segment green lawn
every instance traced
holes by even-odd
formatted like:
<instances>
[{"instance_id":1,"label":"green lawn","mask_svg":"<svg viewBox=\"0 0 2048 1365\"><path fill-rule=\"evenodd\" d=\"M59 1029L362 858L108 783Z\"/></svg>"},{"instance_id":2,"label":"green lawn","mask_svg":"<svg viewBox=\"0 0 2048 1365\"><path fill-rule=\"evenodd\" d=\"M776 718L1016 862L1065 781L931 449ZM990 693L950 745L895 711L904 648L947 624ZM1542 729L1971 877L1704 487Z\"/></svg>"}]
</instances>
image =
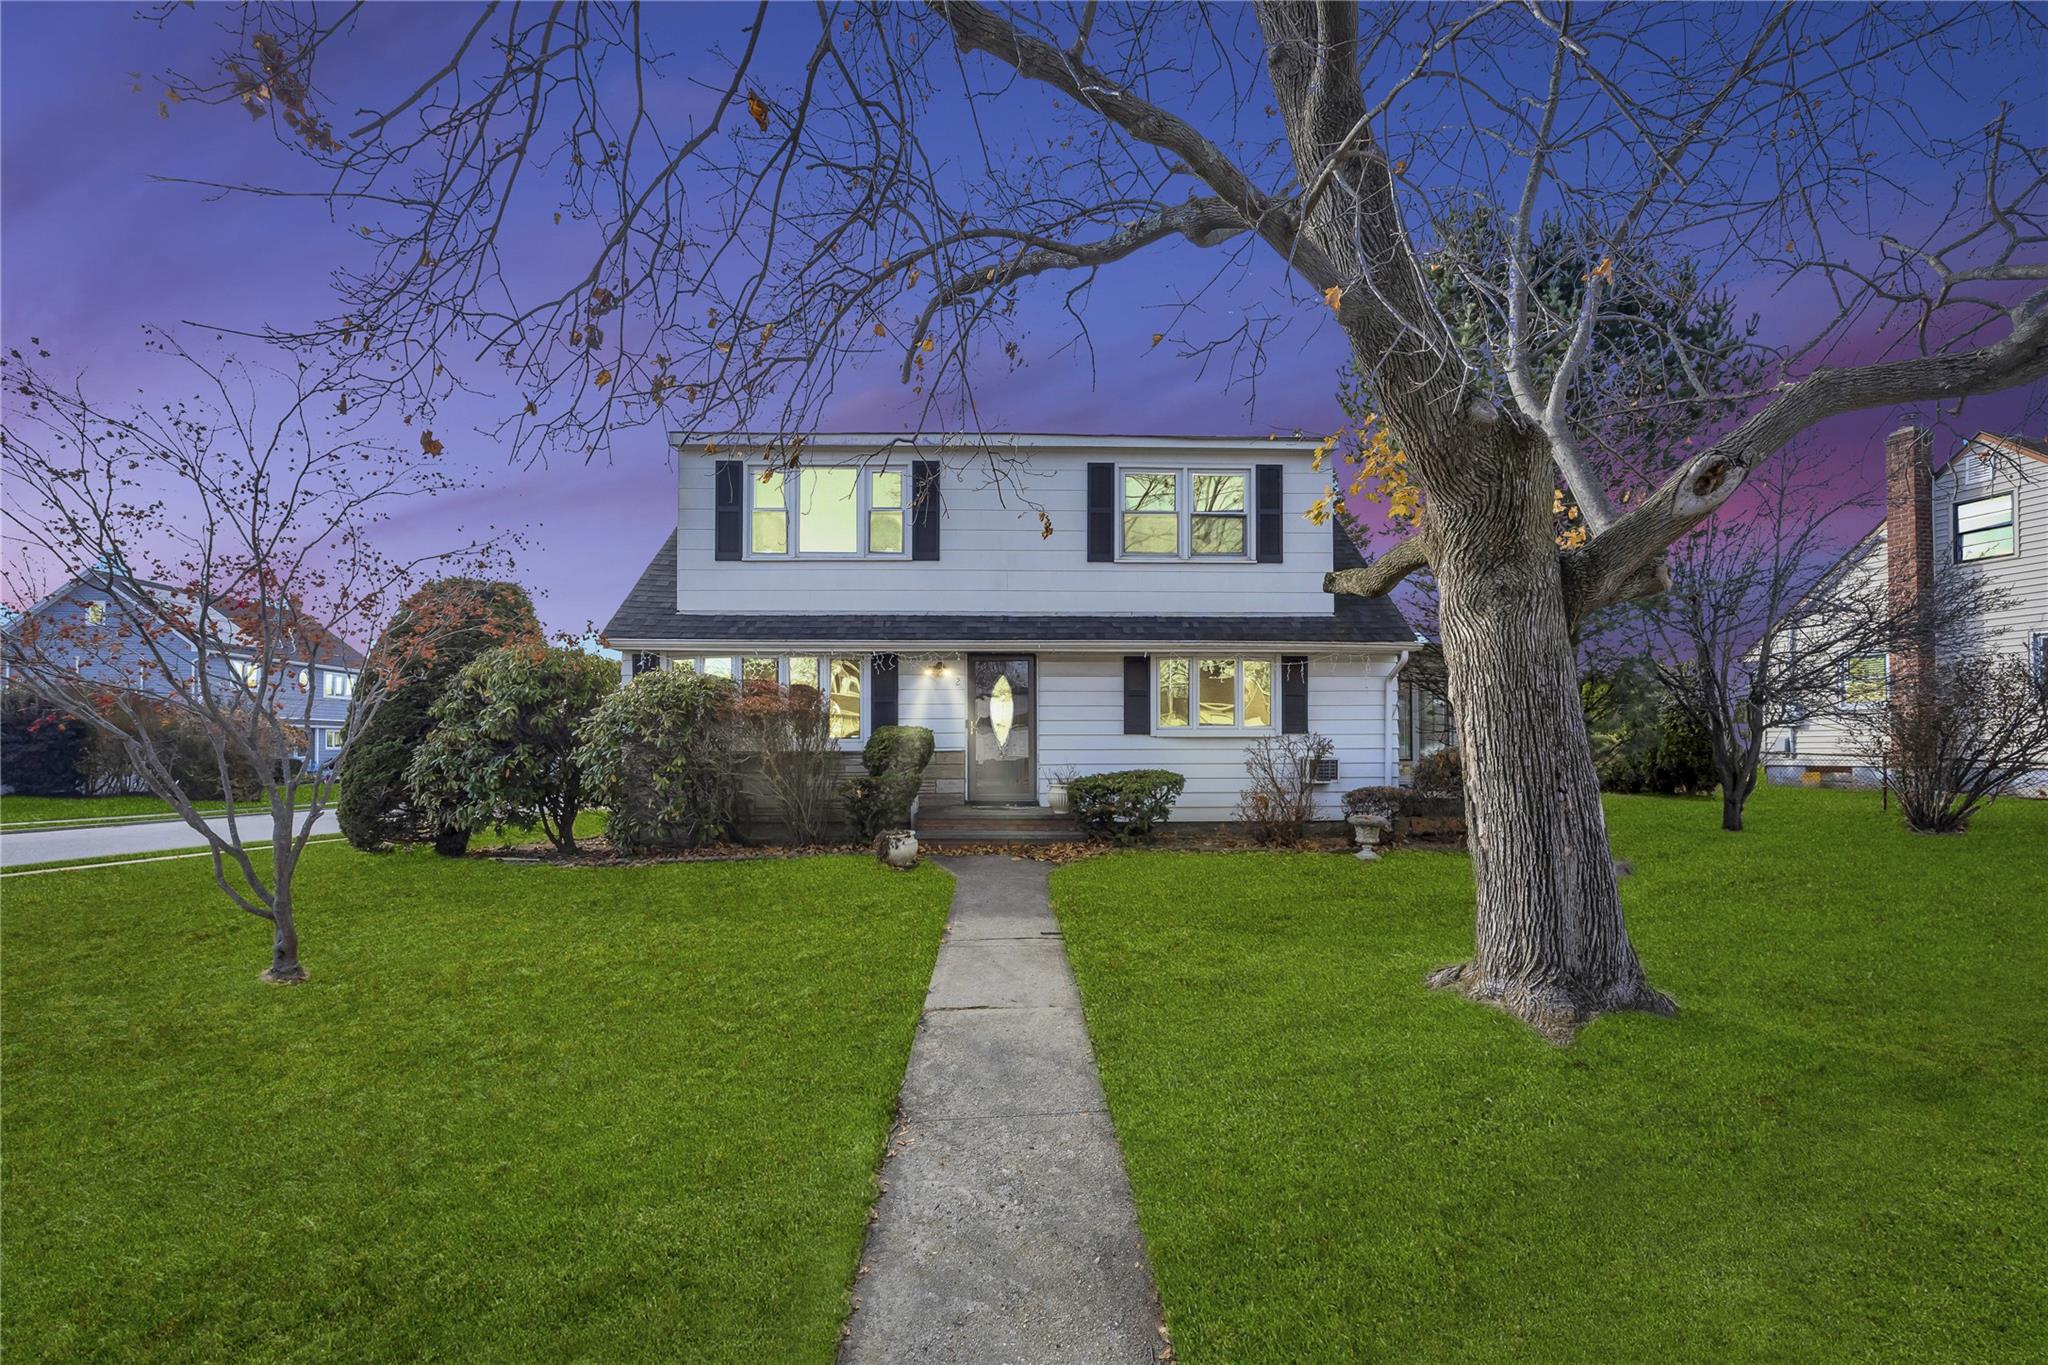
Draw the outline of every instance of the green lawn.
<instances>
[{"instance_id":1,"label":"green lawn","mask_svg":"<svg viewBox=\"0 0 2048 1365\"><path fill-rule=\"evenodd\" d=\"M931 867L903 876L861 858L600 869L507 865L406 853L372 858L329 844L309 854L301 888L305 988L261 987L266 927L227 908L198 860L25 878L6 882L0 984L0 1066L4 1066L4 1353L7 1358L831 1360L887 1132L952 882Z\"/></svg>"},{"instance_id":2,"label":"green lawn","mask_svg":"<svg viewBox=\"0 0 2048 1365\"><path fill-rule=\"evenodd\" d=\"M1722 834L1712 802L1623 797L1608 802L1615 846L1638 870L1623 886L1634 936L1654 982L1682 1003L1679 1019L1603 1019L1568 1050L1553 1050L1512 1019L1420 986L1426 969L1470 955L1470 867L1463 855L1410 851L1369 866L1341 856L1126 854L1060 868L1053 889L1179 1358L1187 1363L1349 1359L1692 1360L2037 1360L2048 1337L2048 913L2048 803L2000 803L1960 839L1908 836L1869 793L1767 790L1757 795L1748 834Z\"/></svg>"},{"instance_id":3,"label":"green lawn","mask_svg":"<svg viewBox=\"0 0 2048 1365\"><path fill-rule=\"evenodd\" d=\"M151 818L175 818L166 802L150 794L133 794L93 797L52 797L9 794L0 797L0 829L56 822L123 821ZM224 802L195 802L201 811L225 810Z\"/></svg>"}]
</instances>

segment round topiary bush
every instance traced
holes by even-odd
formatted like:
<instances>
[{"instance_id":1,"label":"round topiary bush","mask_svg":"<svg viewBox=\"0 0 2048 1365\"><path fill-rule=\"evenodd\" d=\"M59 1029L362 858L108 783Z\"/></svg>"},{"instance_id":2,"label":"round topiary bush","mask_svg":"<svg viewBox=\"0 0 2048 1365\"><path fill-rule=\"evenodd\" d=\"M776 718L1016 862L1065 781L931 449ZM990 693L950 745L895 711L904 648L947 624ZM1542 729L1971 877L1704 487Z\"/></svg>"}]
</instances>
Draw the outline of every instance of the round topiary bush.
<instances>
[{"instance_id":1,"label":"round topiary bush","mask_svg":"<svg viewBox=\"0 0 2048 1365\"><path fill-rule=\"evenodd\" d=\"M658 848L691 847L732 835L742 813L739 772L742 748L734 711L738 694L731 680L670 669L641 674L605 699L582 722L576 759L590 806L609 812L608 835L616 848L629 854Z\"/></svg>"}]
</instances>

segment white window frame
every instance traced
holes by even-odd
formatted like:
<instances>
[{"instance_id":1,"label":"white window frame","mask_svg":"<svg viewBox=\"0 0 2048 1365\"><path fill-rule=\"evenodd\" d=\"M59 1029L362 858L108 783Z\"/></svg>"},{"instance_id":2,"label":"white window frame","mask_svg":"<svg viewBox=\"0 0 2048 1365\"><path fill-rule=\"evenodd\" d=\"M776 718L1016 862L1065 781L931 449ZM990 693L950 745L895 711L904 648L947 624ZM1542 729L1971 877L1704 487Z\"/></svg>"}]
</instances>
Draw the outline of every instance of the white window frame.
<instances>
[{"instance_id":1,"label":"white window frame","mask_svg":"<svg viewBox=\"0 0 2048 1365\"><path fill-rule=\"evenodd\" d=\"M751 651L712 655L664 656L664 667L688 666L692 672L713 676L728 676L738 685L743 684L744 660L770 658L776 662L776 685L785 690L791 685L791 662L793 658L814 658L820 662L820 685L828 694L832 662L836 660L850 661L858 665L860 681L859 707L856 730L852 735L839 737L837 741L843 748L858 748L869 735L872 680L872 655L842 651L800 651L794 654ZM712 659L725 659L732 667L731 675L711 675L705 665Z\"/></svg>"},{"instance_id":2,"label":"white window frame","mask_svg":"<svg viewBox=\"0 0 2048 1365\"><path fill-rule=\"evenodd\" d=\"M1115 466L1114 495L1117 561L1137 563L1209 563L1242 564L1256 561L1256 480L1253 466L1219 465L1169 465L1136 463ZM1244 483L1244 507L1241 514L1214 514L1218 515L1242 515L1245 530L1244 551L1239 554L1196 554L1192 544L1193 482L1196 475L1240 476ZM1128 551L1124 542L1124 520L1126 515L1124 481L1126 474L1146 475L1175 474L1176 550L1171 554Z\"/></svg>"},{"instance_id":3,"label":"white window frame","mask_svg":"<svg viewBox=\"0 0 2048 1365\"><path fill-rule=\"evenodd\" d=\"M356 675L345 670L323 669L321 673L322 698L341 700L352 700L356 684Z\"/></svg>"},{"instance_id":4,"label":"white window frame","mask_svg":"<svg viewBox=\"0 0 2048 1365\"><path fill-rule=\"evenodd\" d=\"M801 542L802 483L804 468L782 470L787 550L781 553L755 551L753 543L753 525L762 469L749 468L744 510L744 559L776 562L800 560L827 561L878 560L908 560L911 556L912 471L909 465L890 462L824 466L836 469L852 468L857 474L855 490L855 526L858 548L854 551L804 551ZM877 551L870 549L871 514L876 511L900 511L903 521L901 550ZM886 473L900 476L901 500L899 506L877 508L873 503L873 475Z\"/></svg>"},{"instance_id":5,"label":"white window frame","mask_svg":"<svg viewBox=\"0 0 2048 1365\"><path fill-rule=\"evenodd\" d=\"M84 616L87 624L97 626L105 623L108 606L107 600L102 599L89 599L84 602Z\"/></svg>"},{"instance_id":6,"label":"white window frame","mask_svg":"<svg viewBox=\"0 0 2048 1365\"><path fill-rule=\"evenodd\" d=\"M321 727L321 740L324 747L330 751L336 751L344 747L346 734L345 727Z\"/></svg>"},{"instance_id":7,"label":"white window frame","mask_svg":"<svg viewBox=\"0 0 2048 1365\"><path fill-rule=\"evenodd\" d=\"M228 661L231 673L250 691L260 690L265 676L262 661L252 658L240 658L230 657Z\"/></svg>"},{"instance_id":8,"label":"white window frame","mask_svg":"<svg viewBox=\"0 0 2048 1365\"><path fill-rule=\"evenodd\" d=\"M1153 654L1149 674L1152 734L1198 737L1225 737L1279 733L1282 705L1282 661L1277 655L1204 652L1186 653ZM1206 660L1227 660L1234 663L1233 725L1228 726L1200 724L1198 672L1200 663ZM1171 660L1188 664L1189 688L1189 722L1185 725L1167 725L1162 722L1160 686L1160 666ZM1245 725L1245 666L1249 661L1270 665L1270 723L1263 725Z\"/></svg>"},{"instance_id":9,"label":"white window frame","mask_svg":"<svg viewBox=\"0 0 2048 1365\"><path fill-rule=\"evenodd\" d=\"M1960 564L1976 563L1984 560L2015 557L2019 551L2019 530L2017 522L2017 500L2015 492L2009 489L1969 498L1957 498L1951 504L1950 553L1954 562ZM2007 529L2011 531L2011 548L2005 551L1966 559L1963 554L1963 532L1960 527L1961 513L1966 506L1989 502L2002 499L2007 507L2003 524L1977 528L1972 534L1980 534L1986 530Z\"/></svg>"}]
</instances>

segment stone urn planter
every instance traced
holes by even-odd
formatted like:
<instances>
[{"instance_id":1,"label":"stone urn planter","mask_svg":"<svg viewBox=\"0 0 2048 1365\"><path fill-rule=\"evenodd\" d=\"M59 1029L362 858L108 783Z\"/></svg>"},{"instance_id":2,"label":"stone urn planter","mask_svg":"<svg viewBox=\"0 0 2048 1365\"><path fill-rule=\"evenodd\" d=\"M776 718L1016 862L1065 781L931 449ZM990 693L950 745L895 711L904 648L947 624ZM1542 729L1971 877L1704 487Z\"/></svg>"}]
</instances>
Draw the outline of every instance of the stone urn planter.
<instances>
[{"instance_id":1,"label":"stone urn planter","mask_svg":"<svg viewBox=\"0 0 2048 1365\"><path fill-rule=\"evenodd\" d=\"M1358 849L1356 856L1362 861L1372 861L1379 857L1378 846L1393 825L1391 813L1373 810L1350 814L1346 820L1351 826Z\"/></svg>"},{"instance_id":2,"label":"stone urn planter","mask_svg":"<svg viewBox=\"0 0 2048 1365\"><path fill-rule=\"evenodd\" d=\"M915 831L905 829L884 831L877 837L875 851L878 859L886 865L899 870L906 870L915 866L919 855L919 844Z\"/></svg>"},{"instance_id":3,"label":"stone urn planter","mask_svg":"<svg viewBox=\"0 0 2048 1365\"><path fill-rule=\"evenodd\" d=\"M1056 813L1065 814L1070 812L1070 803L1066 783L1056 779L1048 783L1047 794L1049 808Z\"/></svg>"}]
</instances>

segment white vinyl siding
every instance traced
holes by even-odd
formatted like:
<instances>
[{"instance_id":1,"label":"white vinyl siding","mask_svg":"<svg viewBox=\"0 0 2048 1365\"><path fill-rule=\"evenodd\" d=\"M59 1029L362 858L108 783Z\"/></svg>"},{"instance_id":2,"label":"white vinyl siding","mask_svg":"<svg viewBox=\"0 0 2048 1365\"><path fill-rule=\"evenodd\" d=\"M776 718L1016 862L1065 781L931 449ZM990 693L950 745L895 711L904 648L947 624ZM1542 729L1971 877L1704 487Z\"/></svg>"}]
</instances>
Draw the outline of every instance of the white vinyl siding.
<instances>
[{"instance_id":1,"label":"white vinyl siding","mask_svg":"<svg viewBox=\"0 0 2048 1365\"><path fill-rule=\"evenodd\" d=\"M1038 653L1038 783L1042 794L1051 768L1071 767L1081 774L1135 768L1163 768L1183 774L1188 784L1172 815L1175 820L1218 821L1234 819L1237 800L1245 785L1245 733L1234 731L1201 732L1192 728L1126 736L1123 732L1123 659L1117 655L1081 655ZM1312 656L1309 668L1309 729L1333 742L1339 765L1338 780L1316 790L1317 818L1340 818L1342 792L1358 785L1391 785L1397 781L1388 694L1397 656Z\"/></svg>"},{"instance_id":2,"label":"white vinyl siding","mask_svg":"<svg viewBox=\"0 0 2048 1365\"><path fill-rule=\"evenodd\" d=\"M1172 452L1172 469L1248 471L1265 462L1282 466L1282 562L1261 564L1244 557L1132 559L1090 563L1087 557L1087 464L1124 462L1116 449L1053 450L993 464L987 456L943 454L940 559L882 558L813 562L796 555L721 561L714 558L716 458L678 449L678 610L814 615L819 613L1038 614L1048 611L1112 615L1329 615L1333 605L1321 582L1332 565L1332 529L1308 522L1303 511L1330 491L1328 477L1312 468L1309 447L1278 443L1215 452ZM1121 485L1111 495L1121 545ZM1247 510L1245 535L1255 540L1254 512ZM1247 482L1247 499L1255 503L1255 477ZM823 462L829 455L813 449L805 458ZM1052 529L1042 536L1041 510ZM758 478L750 462L749 490ZM743 516L743 539L752 532Z\"/></svg>"}]
</instances>

